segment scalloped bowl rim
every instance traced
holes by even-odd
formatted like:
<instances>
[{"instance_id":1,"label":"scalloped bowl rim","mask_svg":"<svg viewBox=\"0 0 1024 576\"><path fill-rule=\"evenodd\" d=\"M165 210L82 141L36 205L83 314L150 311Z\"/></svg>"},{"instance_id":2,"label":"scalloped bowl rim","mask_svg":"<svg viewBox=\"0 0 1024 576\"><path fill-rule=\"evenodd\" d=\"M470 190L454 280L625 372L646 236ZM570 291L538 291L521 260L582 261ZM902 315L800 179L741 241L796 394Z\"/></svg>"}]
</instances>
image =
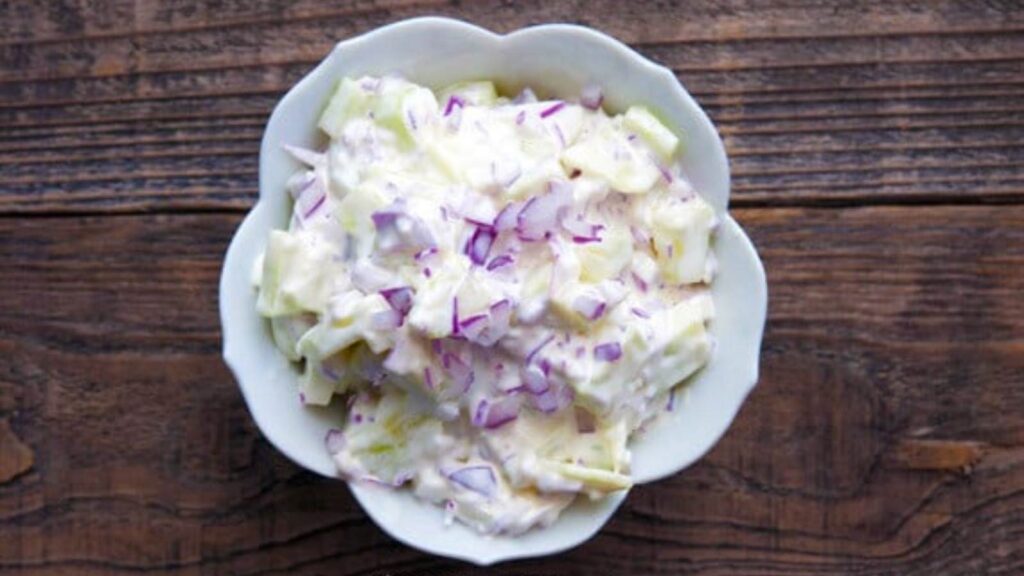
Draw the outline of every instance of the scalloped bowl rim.
<instances>
[{"instance_id":1,"label":"scalloped bowl rim","mask_svg":"<svg viewBox=\"0 0 1024 576\"><path fill-rule=\"evenodd\" d=\"M301 80L276 105L267 124L260 150L260 195L233 238L226 255L219 290L224 360L236 379L255 422L269 442L298 465L325 476L338 477L322 445L323 435L309 436L340 416L337 408L309 409L296 402L284 412L279 398L267 399L270 394L280 396L289 384L294 395L294 373L280 354L266 348L266 329L255 311L253 294L238 296L269 229L284 225L283 179L296 167L280 148L288 130L306 132L292 135L295 140L316 138L315 120L296 129L284 119L316 113L308 108L324 105L327 86L343 73L389 73L392 69L358 70L344 59L365 60L403 52L392 45L415 36L431 50L436 44L479 45L495 60L530 42L539 43L550 51L572 46L606 52L600 66L618 67L604 77L638 78L664 101L658 107L677 128L684 131L688 143L702 143L683 153L701 161L686 172L723 220L713 248L722 266L711 289L718 311L710 332L733 347L719 346L711 361L686 389L701 393L702 411L689 410L685 397L678 410L630 443L634 454L633 474L637 484L653 481L685 469L711 449L724 433L757 382L760 348L767 311L767 290L764 269L752 243L728 213L729 175L724 146L709 118L667 68L651 62L616 39L586 27L562 24L548 24L524 28L503 36L458 20L430 17L400 21L338 43L326 58ZM438 531L436 526L413 526L415 516L422 520L427 507L440 525L441 512L432 505L415 500L405 491L390 491L355 483L347 483L364 510L384 531L400 541L426 552L486 565L501 561L555 553L581 544L597 532L627 496L626 490L592 503L581 498L552 526L515 538L486 538L459 524ZM624 103L646 101L636 95L618 94L613 86L608 92L610 108L621 108ZM700 441L680 447L676 439L694 419L693 431L700 434ZM706 387L697 386L702 381L717 381L727 393L712 399ZM566 81L561 69L558 79L548 76L527 82ZM589 75L602 75L605 71L591 62ZM721 299L737 303L739 310L721 306ZM435 66L435 76L445 77L449 70ZM588 78L567 78L577 86ZM470 77L455 74L445 82ZM506 66L515 66L521 60L506 60Z\"/></svg>"}]
</instances>

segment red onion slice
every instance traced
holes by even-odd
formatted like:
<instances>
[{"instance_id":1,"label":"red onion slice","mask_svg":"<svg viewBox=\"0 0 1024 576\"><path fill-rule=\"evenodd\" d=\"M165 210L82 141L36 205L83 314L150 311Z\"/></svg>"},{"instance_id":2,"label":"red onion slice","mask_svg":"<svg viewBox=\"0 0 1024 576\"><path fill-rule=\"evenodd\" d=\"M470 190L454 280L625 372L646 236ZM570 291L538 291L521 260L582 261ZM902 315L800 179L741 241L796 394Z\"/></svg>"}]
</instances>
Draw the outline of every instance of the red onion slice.
<instances>
[{"instance_id":1,"label":"red onion slice","mask_svg":"<svg viewBox=\"0 0 1024 576\"><path fill-rule=\"evenodd\" d=\"M532 364L522 369L521 374L523 385L531 394L538 395L544 394L549 390L551 386L546 374L537 364Z\"/></svg>"},{"instance_id":2,"label":"red onion slice","mask_svg":"<svg viewBox=\"0 0 1024 576\"><path fill-rule=\"evenodd\" d=\"M460 321L459 325L460 329L460 334L468 340L475 342L486 329L488 324L488 316L484 314L477 314Z\"/></svg>"},{"instance_id":3,"label":"red onion slice","mask_svg":"<svg viewBox=\"0 0 1024 576\"><path fill-rule=\"evenodd\" d=\"M562 101L559 101L549 106L543 110L539 114L542 119L547 118L559 112L565 107L566 103Z\"/></svg>"},{"instance_id":4,"label":"red onion slice","mask_svg":"<svg viewBox=\"0 0 1024 576\"><path fill-rule=\"evenodd\" d=\"M503 207L501 211L496 216L493 223L493 228L499 232L515 229L518 217L522 209L522 205L516 202L512 202Z\"/></svg>"},{"instance_id":5,"label":"red onion slice","mask_svg":"<svg viewBox=\"0 0 1024 576\"><path fill-rule=\"evenodd\" d=\"M502 267L513 264L514 260L512 256L508 254L502 254L491 259L491 261L487 264L486 268L489 272Z\"/></svg>"},{"instance_id":6,"label":"red onion slice","mask_svg":"<svg viewBox=\"0 0 1024 576\"><path fill-rule=\"evenodd\" d=\"M462 487L485 496L489 498L494 496L497 491L497 481L493 469L489 466L470 466L458 470L448 475L448 478L454 483Z\"/></svg>"},{"instance_id":7,"label":"red onion slice","mask_svg":"<svg viewBox=\"0 0 1024 576\"><path fill-rule=\"evenodd\" d=\"M504 398L489 405L482 421L482 427L491 430L496 429L514 420L519 416L520 404L516 398Z\"/></svg>"},{"instance_id":8,"label":"red onion slice","mask_svg":"<svg viewBox=\"0 0 1024 576\"><path fill-rule=\"evenodd\" d=\"M456 107L460 108L460 109L464 107L466 103L462 98L456 95L451 95L446 104L445 108L443 112L443 116L446 117L450 115Z\"/></svg>"},{"instance_id":9,"label":"red onion slice","mask_svg":"<svg viewBox=\"0 0 1024 576\"><path fill-rule=\"evenodd\" d=\"M492 228L477 227L473 234L467 243L464 252L470 259L473 264L480 265L484 264L490 251L496 235Z\"/></svg>"},{"instance_id":10,"label":"red onion slice","mask_svg":"<svg viewBox=\"0 0 1024 576\"><path fill-rule=\"evenodd\" d=\"M403 318L408 314L412 307L413 303L413 292L410 287L402 286L381 290L380 293L386 300L393 310L397 311Z\"/></svg>"},{"instance_id":11,"label":"red onion slice","mask_svg":"<svg viewBox=\"0 0 1024 576\"><path fill-rule=\"evenodd\" d=\"M531 198L517 215L516 230L520 239L526 241L535 241L550 238L555 227L561 221L572 202L572 191L568 184L563 182L553 182L549 184L547 193Z\"/></svg>"},{"instance_id":12,"label":"red onion slice","mask_svg":"<svg viewBox=\"0 0 1024 576\"><path fill-rule=\"evenodd\" d=\"M607 342L595 346L594 351L594 357L598 360L609 362L614 362L620 359L622 355L621 345L617 342Z\"/></svg>"}]
</instances>

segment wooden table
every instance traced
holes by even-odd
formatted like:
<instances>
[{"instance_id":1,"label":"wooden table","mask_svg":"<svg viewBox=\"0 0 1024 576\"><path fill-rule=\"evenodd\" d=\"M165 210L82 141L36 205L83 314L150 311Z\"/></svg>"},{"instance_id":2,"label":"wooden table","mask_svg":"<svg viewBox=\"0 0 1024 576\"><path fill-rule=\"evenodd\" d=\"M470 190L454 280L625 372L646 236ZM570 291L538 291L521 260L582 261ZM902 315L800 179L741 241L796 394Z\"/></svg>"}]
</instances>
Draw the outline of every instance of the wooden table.
<instances>
[{"instance_id":1,"label":"wooden table","mask_svg":"<svg viewBox=\"0 0 1024 576\"><path fill-rule=\"evenodd\" d=\"M551 20L580 22L609 32L671 68L713 117L728 145L733 171L733 212L761 250L771 287L761 382L723 441L698 465L665 481L637 488L599 536L574 551L551 558L500 565L489 573L527 576L617 574L1022 574L1024 565L1024 5L1012 0L851 3L843 0L667 2L381 2L136 0L0 2L0 499L0 574L476 574L468 565L422 555L389 539L364 516L343 485L298 470L259 436L221 359L216 287L226 244L256 195L258 143L273 103L337 41L396 19L432 12L456 16L502 31Z\"/></svg>"}]
</instances>

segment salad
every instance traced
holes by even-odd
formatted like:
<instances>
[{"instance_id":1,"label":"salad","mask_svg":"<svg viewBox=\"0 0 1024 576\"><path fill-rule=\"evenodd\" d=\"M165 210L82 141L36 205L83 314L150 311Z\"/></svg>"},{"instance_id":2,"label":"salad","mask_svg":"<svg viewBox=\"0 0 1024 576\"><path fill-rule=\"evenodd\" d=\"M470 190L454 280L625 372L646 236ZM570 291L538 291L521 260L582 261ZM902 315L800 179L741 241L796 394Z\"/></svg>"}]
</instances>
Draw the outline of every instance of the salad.
<instances>
[{"instance_id":1,"label":"salad","mask_svg":"<svg viewBox=\"0 0 1024 576\"><path fill-rule=\"evenodd\" d=\"M408 490L443 507L447 522L456 519L484 533L514 535L552 522L578 495L595 498L631 487L629 438L675 405L679 384L707 363L714 347L706 325L715 313L708 289L716 269L710 243L718 221L712 208L695 191L679 168L680 140L650 109L636 105L615 116L603 111L601 90L588 86L576 100L539 100L528 88L513 99L500 96L492 82L465 82L436 92L398 77L343 78L317 123L330 141L322 151L286 147L305 167L286 184L295 204L287 230L272 231L254 272L258 311L267 318L276 346L300 368L299 396L306 405L346 404L346 418L326 437L326 446L345 479Z\"/></svg>"}]
</instances>

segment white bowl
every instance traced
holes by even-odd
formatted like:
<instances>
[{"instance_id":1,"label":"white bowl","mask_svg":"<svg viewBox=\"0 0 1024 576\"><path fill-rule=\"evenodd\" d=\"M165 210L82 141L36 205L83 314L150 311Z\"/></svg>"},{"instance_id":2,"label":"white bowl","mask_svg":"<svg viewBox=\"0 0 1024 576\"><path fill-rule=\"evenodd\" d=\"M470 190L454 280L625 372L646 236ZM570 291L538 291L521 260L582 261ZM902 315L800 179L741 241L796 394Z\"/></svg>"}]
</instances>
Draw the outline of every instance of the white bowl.
<instances>
[{"instance_id":1,"label":"white bowl","mask_svg":"<svg viewBox=\"0 0 1024 576\"><path fill-rule=\"evenodd\" d=\"M257 315L250 273L271 229L285 227L290 212L284 182L299 167L282 149L283 144L315 146L323 142L315 127L317 118L337 80L347 75L398 73L433 88L468 79L495 79L507 93L529 85L542 94L573 96L589 81L604 87L607 108L620 111L632 103L644 103L660 111L669 124L684 136L683 168L698 191L713 205L723 222L713 246L720 268L711 290L718 312L710 327L719 344L710 363L692 380L677 410L632 443L634 481L643 484L678 472L698 459L720 439L757 380L760 344L766 315L767 293L763 267L748 237L728 214L729 172L723 145L709 119L668 69L652 63L618 41L588 28L568 25L546 25L528 28L503 36L459 21L437 18L420 18L396 23L338 44L326 59L289 91L273 111L265 132L260 152L260 198L237 231L228 250L221 277L220 302L225 360L237 379L254 420L270 442L297 464L324 476L338 476L322 442L328 429L341 421L339 408L313 409L300 404L296 390L297 372L274 346L265 322ZM625 491L593 503L582 497L553 525L516 538L482 536L460 524L443 529L441 509L414 499L407 490L395 491L350 483L351 492L377 524L394 538L424 551L486 565L507 559L547 555L578 545L596 533L625 498Z\"/></svg>"}]
</instances>

